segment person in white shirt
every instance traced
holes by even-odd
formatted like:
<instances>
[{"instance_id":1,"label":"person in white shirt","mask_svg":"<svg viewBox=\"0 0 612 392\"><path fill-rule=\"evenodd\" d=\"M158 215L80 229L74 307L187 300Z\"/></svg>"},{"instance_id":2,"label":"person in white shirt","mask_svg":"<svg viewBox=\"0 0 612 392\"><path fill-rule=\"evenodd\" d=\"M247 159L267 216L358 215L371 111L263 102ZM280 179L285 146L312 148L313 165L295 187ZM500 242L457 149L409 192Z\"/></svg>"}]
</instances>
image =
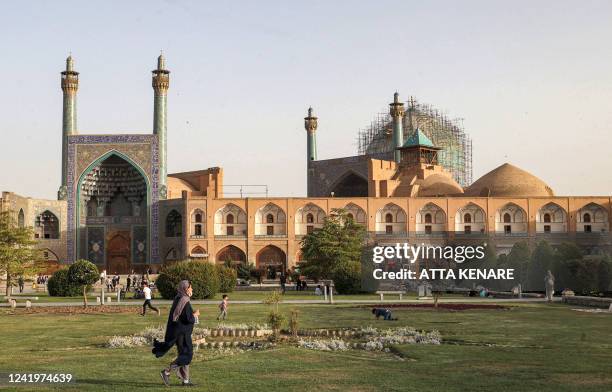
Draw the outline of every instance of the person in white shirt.
<instances>
[{"instance_id":1,"label":"person in white shirt","mask_svg":"<svg viewBox=\"0 0 612 392\"><path fill-rule=\"evenodd\" d=\"M145 316L146 312L147 306L152 310L156 311L158 315L160 315L160 311L159 309L152 306L151 301L152 298L151 291L147 282L143 282L143 291L145 299L145 300L143 304L143 310L141 314L141 316Z\"/></svg>"}]
</instances>

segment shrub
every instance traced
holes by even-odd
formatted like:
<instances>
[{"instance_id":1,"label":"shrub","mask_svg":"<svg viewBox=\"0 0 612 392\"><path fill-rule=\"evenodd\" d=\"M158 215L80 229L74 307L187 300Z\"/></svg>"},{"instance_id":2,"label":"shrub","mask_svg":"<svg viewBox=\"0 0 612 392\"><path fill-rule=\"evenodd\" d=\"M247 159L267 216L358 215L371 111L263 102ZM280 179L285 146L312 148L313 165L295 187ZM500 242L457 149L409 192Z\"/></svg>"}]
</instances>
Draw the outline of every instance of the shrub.
<instances>
[{"instance_id":1,"label":"shrub","mask_svg":"<svg viewBox=\"0 0 612 392\"><path fill-rule=\"evenodd\" d=\"M218 274L214 265L208 262L192 261L183 261L172 265L164 266L161 270L158 278L155 283L163 298L168 299L173 299L176 294L176 290L180 281L185 280L190 280L193 290L193 299L205 299L214 297L219 292L220 282Z\"/></svg>"},{"instance_id":2,"label":"shrub","mask_svg":"<svg viewBox=\"0 0 612 392\"><path fill-rule=\"evenodd\" d=\"M47 285L48 292L50 296L58 296L75 297L81 295L81 287L70 282L68 276L68 268L63 268L56 271L48 280Z\"/></svg>"},{"instance_id":3,"label":"shrub","mask_svg":"<svg viewBox=\"0 0 612 392\"><path fill-rule=\"evenodd\" d=\"M237 275L240 279L249 280L252 278L252 271L256 269L253 263L249 263L245 262L237 265Z\"/></svg>"},{"instance_id":4,"label":"shrub","mask_svg":"<svg viewBox=\"0 0 612 392\"><path fill-rule=\"evenodd\" d=\"M216 265L216 271L219 277L220 286L219 291L225 293L233 292L237 282L237 271L233 268L222 265Z\"/></svg>"},{"instance_id":5,"label":"shrub","mask_svg":"<svg viewBox=\"0 0 612 392\"><path fill-rule=\"evenodd\" d=\"M97 268L94 264L87 260L79 259L68 268L68 278L70 282L82 288L84 307L87 307L87 289L99 279L99 273Z\"/></svg>"},{"instance_id":6,"label":"shrub","mask_svg":"<svg viewBox=\"0 0 612 392\"><path fill-rule=\"evenodd\" d=\"M347 262L335 269L332 276L333 276L334 285L339 294L352 294L359 293L361 289L361 264L358 262Z\"/></svg>"},{"instance_id":7,"label":"shrub","mask_svg":"<svg viewBox=\"0 0 612 392\"><path fill-rule=\"evenodd\" d=\"M278 336L279 331L282 325L285 320L285 317L279 312L275 310L271 310L267 317L267 322L270 326L273 331L275 336Z\"/></svg>"}]
</instances>

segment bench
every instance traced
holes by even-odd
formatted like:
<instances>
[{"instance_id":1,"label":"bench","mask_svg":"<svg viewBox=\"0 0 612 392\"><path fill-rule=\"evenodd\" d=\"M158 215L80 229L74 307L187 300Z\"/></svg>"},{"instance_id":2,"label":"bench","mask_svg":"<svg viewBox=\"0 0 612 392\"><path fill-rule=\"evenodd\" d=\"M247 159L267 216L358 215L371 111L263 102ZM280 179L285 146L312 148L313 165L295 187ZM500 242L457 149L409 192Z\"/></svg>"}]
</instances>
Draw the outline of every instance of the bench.
<instances>
[{"instance_id":1,"label":"bench","mask_svg":"<svg viewBox=\"0 0 612 392\"><path fill-rule=\"evenodd\" d=\"M376 291L376 294L380 295L380 301L382 301L384 300L384 296L385 294L394 295L399 295L399 299L402 300L403 294L405 294L405 292L403 291Z\"/></svg>"}]
</instances>

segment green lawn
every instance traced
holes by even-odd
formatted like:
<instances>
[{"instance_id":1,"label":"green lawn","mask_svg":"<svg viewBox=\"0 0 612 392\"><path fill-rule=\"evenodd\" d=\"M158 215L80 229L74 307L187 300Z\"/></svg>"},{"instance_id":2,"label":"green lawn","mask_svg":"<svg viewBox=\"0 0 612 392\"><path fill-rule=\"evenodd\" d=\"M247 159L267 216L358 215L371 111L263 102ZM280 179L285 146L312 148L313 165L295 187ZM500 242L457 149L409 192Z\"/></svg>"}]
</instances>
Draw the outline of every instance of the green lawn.
<instances>
[{"instance_id":1,"label":"green lawn","mask_svg":"<svg viewBox=\"0 0 612 392\"><path fill-rule=\"evenodd\" d=\"M395 347L404 360L385 353L375 353L358 350L335 353L312 351L283 344L273 349L213 358L202 349L197 353L192 366L192 379L205 391L311 391L539 391L612 391L612 315L576 312L563 305L525 304L514 306L509 310L486 310L455 312L426 310L395 310L399 322L373 321L368 308L322 305L287 305L280 305L284 312L299 308L302 328L377 326L410 326L420 329L440 331L446 343L439 346L425 345L406 345ZM60 388L82 391L125 391L136 390L163 391L158 374L159 369L172 359L172 355L156 360L147 348L111 349L101 347L111 335L127 335L164 322L167 315L166 306L163 315L143 318L134 314L60 315L45 314L29 315L11 315L8 309L0 309L0 328L2 332L3 350L0 356L0 372L71 372L78 382ZM269 308L263 305L232 305L229 323L262 323ZM203 326L214 326L215 305L200 306ZM14 390L54 390L50 385L36 388L19 387Z\"/></svg>"}]
</instances>

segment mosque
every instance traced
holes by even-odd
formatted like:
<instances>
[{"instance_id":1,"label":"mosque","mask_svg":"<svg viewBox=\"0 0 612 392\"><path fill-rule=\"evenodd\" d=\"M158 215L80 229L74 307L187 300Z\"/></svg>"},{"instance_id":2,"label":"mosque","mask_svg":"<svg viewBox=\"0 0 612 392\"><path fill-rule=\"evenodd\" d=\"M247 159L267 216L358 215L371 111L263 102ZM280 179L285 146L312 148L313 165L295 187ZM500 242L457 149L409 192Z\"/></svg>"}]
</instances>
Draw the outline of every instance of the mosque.
<instances>
[{"instance_id":1,"label":"mosque","mask_svg":"<svg viewBox=\"0 0 612 392\"><path fill-rule=\"evenodd\" d=\"M391 128L387 133L389 150L386 154L367 153L345 158L318 160L316 138L318 119L310 108L305 118L308 197L225 198L223 194L223 170L219 167L180 173L167 174L167 93L170 86L170 73L161 54L152 75L154 116L152 133L142 134L80 134L77 124L77 97L79 78L72 57L67 57L65 70L61 72L61 88L63 92L62 171L57 200L40 200L3 191L0 209L12 211L19 226L32 226L43 256L51 268L83 258L112 273L160 269L163 264L188 259L215 262L249 262L272 273L293 267L301 260L300 242L304 236L322 226L327 215L337 208L344 208L356 222L367 227L369 243L381 245L403 242L438 245L493 244L498 253L506 253L516 241L534 242L545 239L554 245L567 241L577 242L588 253L611 252L610 221L612 198L608 196L556 196L551 188L535 176L508 163L496 168L473 182L460 184L443 161L452 148L436 145L425 131L417 127L408 134L404 128L406 109L397 92L389 106Z\"/></svg>"}]
</instances>

